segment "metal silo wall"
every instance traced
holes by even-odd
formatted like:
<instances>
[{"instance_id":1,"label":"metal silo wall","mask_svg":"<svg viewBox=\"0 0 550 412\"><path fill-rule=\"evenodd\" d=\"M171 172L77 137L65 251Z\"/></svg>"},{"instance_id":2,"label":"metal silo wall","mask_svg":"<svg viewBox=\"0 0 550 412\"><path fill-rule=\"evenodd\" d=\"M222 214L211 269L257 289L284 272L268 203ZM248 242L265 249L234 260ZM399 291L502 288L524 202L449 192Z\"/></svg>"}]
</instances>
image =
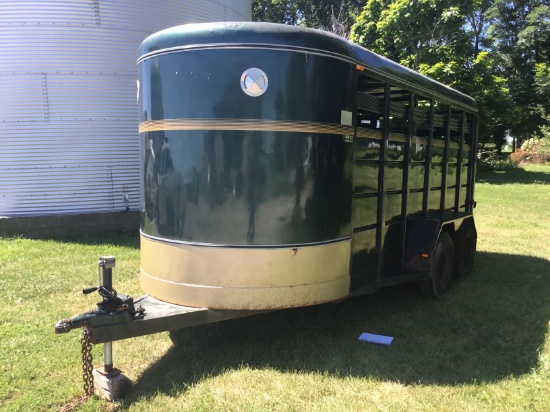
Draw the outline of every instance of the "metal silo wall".
<instances>
[{"instance_id":1,"label":"metal silo wall","mask_svg":"<svg viewBox=\"0 0 550 412\"><path fill-rule=\"evenodd\" d=\"M138 210L140 181L136 96L136 66L137 48L143 39L152 33L171 26L194 22L219 21L242 21L251 19L250 0L189 0L185 1L109 0L3 1L0 7L0 216L20 216L122 211L125 207L124 194L128 196L130 210Z\"/></svg>"}]
</instances>

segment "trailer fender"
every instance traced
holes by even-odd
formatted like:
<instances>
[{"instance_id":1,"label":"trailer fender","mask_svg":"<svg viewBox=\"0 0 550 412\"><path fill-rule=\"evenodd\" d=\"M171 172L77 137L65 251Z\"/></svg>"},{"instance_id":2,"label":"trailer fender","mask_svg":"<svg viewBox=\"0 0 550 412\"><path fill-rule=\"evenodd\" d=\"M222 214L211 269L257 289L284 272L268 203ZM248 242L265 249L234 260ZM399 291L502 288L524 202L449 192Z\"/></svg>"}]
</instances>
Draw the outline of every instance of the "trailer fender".
<instances>
[{"instance_id":1,"label":"trailer fender","mask_svg":"<svg viewBox=\"0 0 550 412\"><path fill-rule=\"evenodd\" d=\"M472 273L477 244L477 231L475 225L474 218L472 217L464 219L460 227L456 232L455 238L453 239L455 247L455 255L456 263L455 261L456 278L460 279L466 277Z\"/></svg>"},{"instance_id":2,"label":"trailer fender","mask_svg":"<svg viewBox=\"0 0 550 412\"><path fill-rule=\"evenodd\" d=\"M411 269L417 271L428 272L430 267L430 257L432 254L440 233L445 222L435 219L424 219L423 218L415 220L408 239L406 255L407 263L407 269Z\"/></svg>"}]
</instances>

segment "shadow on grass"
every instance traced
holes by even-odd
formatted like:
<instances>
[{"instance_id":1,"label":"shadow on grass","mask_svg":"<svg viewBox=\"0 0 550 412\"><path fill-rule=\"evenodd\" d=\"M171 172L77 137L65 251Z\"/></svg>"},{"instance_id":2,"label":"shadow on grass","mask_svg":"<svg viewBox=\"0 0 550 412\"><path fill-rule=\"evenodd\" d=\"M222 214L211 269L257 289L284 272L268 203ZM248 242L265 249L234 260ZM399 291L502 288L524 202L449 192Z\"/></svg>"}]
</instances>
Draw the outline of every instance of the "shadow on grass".
<instances>
[{"instance_id":1,"label":"shadow on grass","mask_svg":"<svg viewBox=\"0 0 550 412\"><path fill-rule=\"evenodd\" d=\"M528 373L537 366L539 349L544 342L550 311L548 261L539 258L478 252L475 272L469 279L455 283L453 290L441 300L430 300L420 295L414 284L381 290L376 294L346 300L338 304L328 304L312 307L279 311L179 331L177 342L160 360L150 366L135 384L133 393L123 401L122 407L127 407L139 399L152 397L159 393L177 396L202 379L246 366L252 369L272 369L285 373L327 372L334 376L364 377L410 384L452 385L477 382L489 382ZM357 341L359 334L365 331L395 336L392 346L382 346Z\"/></svg>"},{"instance_id":2,"label":"shadow on grass","mask_svg":"<svg viewBox=\"0 0 550 412\"><path fill-rule=\"evenodd\" d=\"M503 184L510 184L514 183L523 184L550 184L550 166L548 169L549 173L533 171L529 171L522 168L512 168L495 171L479 171L475 180L479 183L485 183L498 185Z\"/></svg>"}]
</instances>

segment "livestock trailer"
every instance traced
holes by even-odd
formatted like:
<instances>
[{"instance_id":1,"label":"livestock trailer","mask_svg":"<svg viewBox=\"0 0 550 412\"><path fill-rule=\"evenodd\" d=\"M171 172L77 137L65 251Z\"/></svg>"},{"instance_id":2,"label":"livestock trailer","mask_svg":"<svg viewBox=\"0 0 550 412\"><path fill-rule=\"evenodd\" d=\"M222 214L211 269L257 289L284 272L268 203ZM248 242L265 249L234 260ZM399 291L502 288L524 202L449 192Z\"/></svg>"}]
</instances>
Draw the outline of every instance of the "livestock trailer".
<instances>
[{"instance_id":1,"label":"livestock trailer","mask_svg":"<svg viewBox=\"0 0 550 412\"><path fill-rule=\"evenodd\" d=\"M141 287L147 294L176 304L223 309L273 309L318 304L397 283L434 279L432 294L438 295L448 289L451 269L468 269L475 229L472 219L476 122L475 100L332 34L289 26L260 23L226 23L182 26L160 32L143 41L139 53L139 128L143 149L143 209L141 229ZM428 270L438 243L443 243L448 272Z\"/></svg>"},{"instance_id":2,"label":"livestock trailer","mask_svg":"<svg viewBox=\"0 0 550 412\"><path fill-rule=\"evenodd\" d=\"M117 297L109 281L99 289L107 304L88 314L58 323L58 332L84 325L94 344L269 310L314 305L372 292L384 286L417 281L424 293L436 298L446 292L454 279L471 272L477 236L473 217L477 110L474 99L333 34L305 28L265 23L208 23L174 27L149 36L139 47L137 93L142 162L141 237L141 287L147 295L140 299L141 312L127 296ZM108 259L99 264L108 270L112 265Z\"/></svg>"}]
</instances>

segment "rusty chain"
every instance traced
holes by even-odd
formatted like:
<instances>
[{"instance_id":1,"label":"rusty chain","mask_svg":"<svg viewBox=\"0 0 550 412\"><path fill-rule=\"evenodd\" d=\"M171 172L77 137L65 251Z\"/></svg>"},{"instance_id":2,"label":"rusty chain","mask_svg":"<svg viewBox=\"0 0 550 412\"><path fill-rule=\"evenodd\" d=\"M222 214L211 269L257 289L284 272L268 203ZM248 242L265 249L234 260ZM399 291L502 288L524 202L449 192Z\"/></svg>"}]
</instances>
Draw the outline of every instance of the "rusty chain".
<instances>
[{"instance_id":1,"label":"rusty chain","mask_svg":"<svg viewBox=\"0 0 550 412\"><path fill-rule=\"evenodd\" d=\"M87 328L83 328L81 342L82 347L81 349L82 363L82 367L84 384L83 388L86 396L92 396L94 393L93 377L92 350L92 342L91 335Z\"/></svg>"},{"instance_id":2,"label":"rusty chain","mask_svg":"<svg viewBox=\"0 0 550 412\"><path fill-rule=\"evenodd\" d=\"M92 342L91 335L87 328L82 328L81 347L82 367L84 384L83 386L85 394L74 398L66 404L56 411L58 412L72 412L76 410L90 398L94 394L93 375L93 371Z\"/></svg>"}]
</instances>

